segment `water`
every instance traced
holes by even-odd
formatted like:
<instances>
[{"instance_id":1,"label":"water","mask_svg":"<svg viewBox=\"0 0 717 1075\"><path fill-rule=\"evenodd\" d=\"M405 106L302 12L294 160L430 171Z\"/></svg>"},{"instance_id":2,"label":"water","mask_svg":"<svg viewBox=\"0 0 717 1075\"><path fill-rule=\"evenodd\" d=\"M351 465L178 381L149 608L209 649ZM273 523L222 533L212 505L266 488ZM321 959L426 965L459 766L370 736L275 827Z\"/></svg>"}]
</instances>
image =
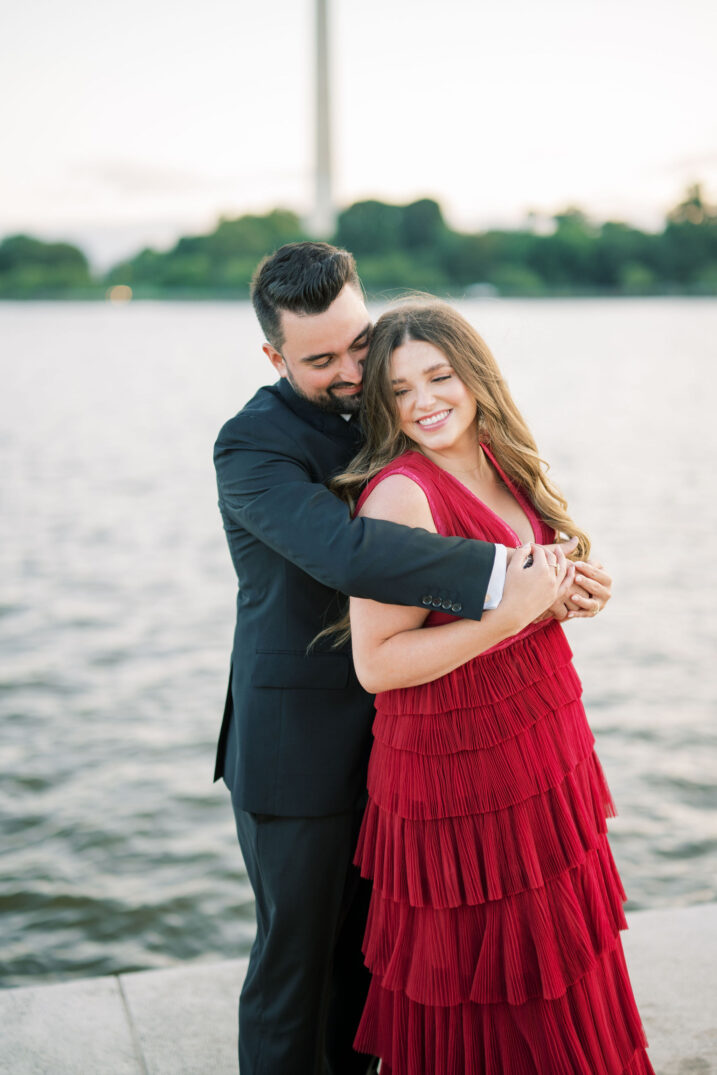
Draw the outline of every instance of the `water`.
<instances>
[{"instance_id":1,"label":"water","mask_svg":"<svg viewBox=\"0 0 717 1075\"><path fill-rule=\"evenodd\" d=\"M169 965L181 960L226 958L247 954L253 931L252 896L237 847L227 792L211 781L233 626L235 585L216 506L211 450L218 428L270 374L252 312L246 305L130 304L0 305L2 395L0 399L0 748L2 845L0 982L11 985ZM717 899L717 713L714 465L717 458L717 302L694 300L473 302L462 307L493 347L556 478L615 579L615 598L602 616L568 627L598 748L621 814L611 825L612 844L633 908L673 906Z\"/></svg>"}]
</instances>

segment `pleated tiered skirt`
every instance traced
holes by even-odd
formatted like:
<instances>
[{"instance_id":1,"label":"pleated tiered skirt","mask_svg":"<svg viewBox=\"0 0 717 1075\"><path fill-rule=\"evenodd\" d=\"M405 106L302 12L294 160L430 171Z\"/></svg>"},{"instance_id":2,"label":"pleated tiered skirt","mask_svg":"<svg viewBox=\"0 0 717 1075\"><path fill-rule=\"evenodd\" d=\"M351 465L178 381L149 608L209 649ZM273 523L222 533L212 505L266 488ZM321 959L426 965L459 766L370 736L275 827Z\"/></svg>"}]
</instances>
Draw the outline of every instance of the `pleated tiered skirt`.
<instances>
[{"instance_id":1,"label":"pleated tiered skirt","mask_svg":"<svg viewBox=\"0 0 717 1075\"><path fill-rule=\"evenodd\" d=\"M373 977L355 1048L383 1058L382 1072L397 1075L642 1075L653 1072L645 1051L646 1043L624 961L619 931L626 927L622 886L607 841L605 818L615 813L580 698L581 689L562 628L553 621L527 631L431 684L379 694L369 775L369 799L355 859L363 875L374 883L363 953Z\"/></svg>"}]
</instances>

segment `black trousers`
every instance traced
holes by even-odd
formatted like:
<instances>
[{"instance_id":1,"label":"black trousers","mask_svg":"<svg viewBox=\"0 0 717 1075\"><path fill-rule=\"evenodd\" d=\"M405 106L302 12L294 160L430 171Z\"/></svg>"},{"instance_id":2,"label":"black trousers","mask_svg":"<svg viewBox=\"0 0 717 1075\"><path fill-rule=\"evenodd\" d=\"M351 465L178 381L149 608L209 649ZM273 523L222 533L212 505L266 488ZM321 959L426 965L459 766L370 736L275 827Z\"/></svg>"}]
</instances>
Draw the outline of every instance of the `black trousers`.
<instances>
[{"instance_id":1,"label":"black trousers","mask_svg":"<svg viewBox=\"0 0 717 1075\"><path fill-rule=\"evenodd\" d=\"M239 1075L362 1075L375 1070L373 1059L353 1051L352 1044L371 978L362 961L361 949L371 885L362 879L351 861L363 809L326 817L301 818L258 815L234 808L239 841L256 900L257 932L239 1005Z\"/></svg>"}]
</instances>

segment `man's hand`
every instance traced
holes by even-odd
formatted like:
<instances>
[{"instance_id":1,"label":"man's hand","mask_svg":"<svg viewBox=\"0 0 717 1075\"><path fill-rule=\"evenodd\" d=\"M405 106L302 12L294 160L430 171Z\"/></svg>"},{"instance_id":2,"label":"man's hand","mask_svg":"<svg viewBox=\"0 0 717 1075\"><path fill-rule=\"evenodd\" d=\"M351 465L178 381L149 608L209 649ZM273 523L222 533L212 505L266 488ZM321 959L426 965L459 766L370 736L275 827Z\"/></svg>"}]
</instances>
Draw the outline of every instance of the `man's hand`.
<instances>
[{"instance_id":1,"label":"man's hand","mask_svg":"<svg viewBox=\"0 0 717 1075\"><path fill-rule=\"evenodd\" d=\"M572 578L574 571L573 565L568 561L559 547L554 553L540 545L532 543L515 550L506 574L506 583L499 609L502 614L514 614L515 622L514 634L532 622L538 622L548 616L543 610L557 602L560 595L566 592L566 578Z\"/></svg>"},{"instance_id":2,"label":"man's hand","mask_svg":"<svg viewBox=\"0 0 717 1075\"><path fill-rule=\"evenodd\" d=\"M577 546L578 540L576 536L564 542L540 546L546 551L546 554L553 554L549 559L554 559L559 551L567 558L574 551ZM507 564L510 564L512 556L521 550L506 546Z\"/></svg>"},{"instance_id":3,"label":"man's hand","mask_svg":"<svg viewBox=\"0 0 717 1075\"><path fill-rule=\"evenodd\" d=\"M543 550L548 563L560 572L562 583L551 605L542 612L533 622L537 623L550 618L555 618L562 621L566 618L570 610L567 606L567 602L574 586L575 565L566 559L577 547L578 540L576 536L566 541L537 547ZM506 547L508 566L514 554L520 554L524 550ZM575 604L572 608L578 609L583 606Z\"/></svg>"}]
</instances>

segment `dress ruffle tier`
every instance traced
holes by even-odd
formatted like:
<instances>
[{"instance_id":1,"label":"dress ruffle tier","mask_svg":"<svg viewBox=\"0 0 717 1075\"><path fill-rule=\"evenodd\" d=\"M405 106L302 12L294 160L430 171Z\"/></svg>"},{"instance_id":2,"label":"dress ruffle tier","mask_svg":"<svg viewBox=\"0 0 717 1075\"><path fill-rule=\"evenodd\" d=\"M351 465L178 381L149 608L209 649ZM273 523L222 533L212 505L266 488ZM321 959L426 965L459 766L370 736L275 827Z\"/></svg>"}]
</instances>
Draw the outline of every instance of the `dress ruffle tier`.
<instances>
[{"instance_id":1,"label":"dress ruffle tier","mask_svg":"<svg viewBox=\"0 0 717 1075\"><path fill-rule=\"evenodd\" d=\"M378 694L368 782L369 798L354 861L374 885L363 951L373 979L354 1047L382 1058L382 1075L647 1075L653 1070L645 1052L646 1042L626 969L619 932L625 928L624 893L607 841L606 819L615 813L581 701L581 688L562 627L552 621L531 627L432 683ZM405 473L424 488L439 532L516 545L515 535L465 487L417 453L409 453L380 474ZM518 490L513 489L542 543L553 538ZM427 625L450 621L444 613L431 613Z\"/></svg>"}]
</instances>

